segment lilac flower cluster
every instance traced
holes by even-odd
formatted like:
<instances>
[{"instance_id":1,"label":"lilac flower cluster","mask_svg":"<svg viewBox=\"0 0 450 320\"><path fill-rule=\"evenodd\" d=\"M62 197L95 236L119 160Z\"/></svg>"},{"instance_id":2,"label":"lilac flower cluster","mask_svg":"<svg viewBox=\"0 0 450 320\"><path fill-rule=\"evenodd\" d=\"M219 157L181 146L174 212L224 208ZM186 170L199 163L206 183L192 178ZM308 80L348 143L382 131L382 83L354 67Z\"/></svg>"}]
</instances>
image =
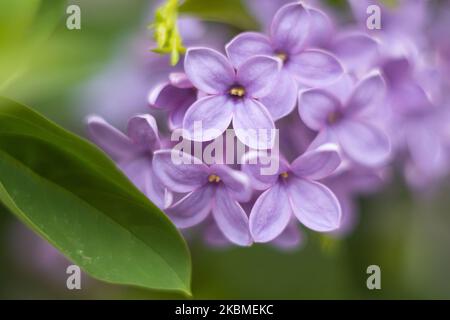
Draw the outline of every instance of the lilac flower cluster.
<instances>
[{"instance_id":1,"label":"lilac flower cluster","mask_svg":"<svg viewBox=\"0 0 450 320\"><path fill-rule=\"evenodd\" d=\"M172 131L172 139L166 134L161 137L154 117L149 114L133 116L129 121L126 135L95 115L88 119L89 132L93 140L112 157L123 171L148 198L164 211L180 229L202 225L208 242L218 245L229 243L247 247L255 242L270 243L283 247L297 247L302 238L297 223L317 232L330 232L335 235L346 234L355 224L355 200L358 195L376 192L391 179L393 168L403 169L406 180L415 190L434 185L448 173L450 162L450 109L448 89L450 82L445 72L450 62L436 35L431 37L422 15L428 12L425 1L400 1L396 10L383 7L378 1L348 0L357 22L347 25L338 25L339 17L301 2L270 1L281 5L269 23L263 21L268 33L244 32L229 41L222 52L206 47L192 47L187 50L182 66L167 74L167 81L151 89L148 101L154 115L164 113L163 127ZM185 149L180 150L173 138L173 133L178 133L182 140L206 150L227 133L231 127L238 140L222 149L226 153L243 144L247 152L233 164L221 160L210 163ZM381 30L368 30L366 7L377 4L381 10L382 26ZM270 163L278 163L275 171L265 174L263 169ZM258 16L270 16L269 12L256 12ZM415 19L405 19L405 15L420 16ZM202 130L195 130L199 122Z\"/></svg>"}]
</instances>

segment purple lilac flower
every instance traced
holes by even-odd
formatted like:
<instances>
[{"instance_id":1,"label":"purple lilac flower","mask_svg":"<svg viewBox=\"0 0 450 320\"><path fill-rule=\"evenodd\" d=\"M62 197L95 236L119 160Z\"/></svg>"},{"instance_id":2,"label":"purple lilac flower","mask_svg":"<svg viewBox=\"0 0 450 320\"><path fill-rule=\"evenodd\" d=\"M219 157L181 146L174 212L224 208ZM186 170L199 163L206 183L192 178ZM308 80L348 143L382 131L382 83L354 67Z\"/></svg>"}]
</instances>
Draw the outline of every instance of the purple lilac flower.
<instances>
[{"instance_id":1,"label":"purple lilac flower","mask_svg":"<svg viewBox=\"0 0 450 320\"><path fill-rule=\"evenodd\" d=\"M319 132L318 140L331 141L337 143L347 157L357 163L368 166L379 166L385 163L388 159L390 155L390 142L385 133L372 124L370 120L365 114L371 106L384 91L385 86L384 81L379 74L374 74L367 77L358 83L349 98L342 102L338 97L323 89L312 89L301 92L299 99L299 113L301 118L308 127Z\"/></svg>"},{"instance_id":2,"label":"purple lilac flower","mask_svg":"<svg viewBox=\"0 0 450 320\"><path fill-rule=\"evenodd\" d=\"M171 194L166 190L161 182L156 176L152 167L153 153L161 147L156 121L151 115L137 115L129 120L126 135L112 126L103 119L97 116L90 116L87 120L88 128L91 139L107 153L117 164L120 168L136 186L140 190L153 202L159 207L163 208L169 205L171 201Z\"/></svg>"},{"instance_id":3,"label":"purple lilac flower","mask_svg":"<svg viewBox=\"0 0 450 320\"><path fill-rule=\"evenodd\" d=\"M337 151L337 146L330 144L326 144L315 150L308 151L296 159L290 164L283 159L274 155L261 161L263 156L254 151L246 155L243 169L251 178L253 189L265 190L255 202L250 214L249 221L250 231L255 242L269 242L281 234L291 220L292 214L305 226L316 231L325 232L336 230L340 226L341 210L340 205L334 194L324 185L317 181L330 175L340 165L340 157ZM280 167L274 174L266 174L262 171L263 163L277 161Z\"/></svg>"},{"instance_id":4,"label":"purple lilac flower","mask_svg":"<svg viewBox=\"0 0 450 320\"><path fill-rule=\"evenodd\" d=\"M254 32L246 32L239 35L226 45L227 53L234 65L238 67L254 55L267 55L279 58L284 64L275 88L272 93L262 99L262 102L275 107L268 107L275 121L291 112L295 105L298 87L297 81L303 84L316 86L325 84L336 80L343 72L342 66L336 58L328 52L318 49L309 49L307 44L321 41L322 34L327 34L318 28L311 29L312 16L327 17L314 8L309 10L299 3L294 3L283 6L276 14L271 24L270 36ZM310 30L317 31L311 34Z\"/></svg>"},{"instance_id":5,"label":"purple lilac flower","mask_svg":"<svg viewBox=\"0 0 450 320\"><path fill-rule=\"evenodd\" d=\"M151 108L169 110L169 116L168 120L170 129L175 130L173 129L181 128L185 114L188 108L197 100L198 92L196 88L192 84L184 73L171 73L169 76L169 81L159 85L150 92L148 100Z\"/></svg>"},{"instance_id":6,"label":"purple lilac flower","mask_svg":"<svg viewBox=\"0 0 450 320\"><path fill-rule=\"evenodd\" d=\"M181 199L164 210L178 228L188 228L198 224L205 220L211 212L218 227L228 240L238 245L245 246L251 245L252 241L248 227L248 217L239 203L248 201L252 195L248 177L241 172L232 169L225 165L216 164L209 166L203 163L198 159L186 153L173 150L161 150L154 153L153 167L162 184L172 191L178 193L189 193ZM172 159L180 159L179 164Z\"/></svg>"},{"instance_id":7,"label":"purple lilac flower","mask_svg":"<svg viewBox=\"0 0 450 320\"><path fill-rule=\"evenodd\" d=\"M235 70L228 59L218 52L207 48L190 48L186 54L185 63L185 71L189 79L195 87L207 95L195 102L187 111L183 122L183 128L187 134L187 138L196 141L208 141L216 138L226 130L231 122L239 140L250 147L258 149L272 147L274 142L273 128L275 128L273 120L265 104L258 100L270 93L276 81L281 64L279 60L268 56L255 56L249 59ZM201 122L202 132L194 131L197 122ZM261 130L265 131L264 137L258 134Z\"/></svg>"}]
</instances>

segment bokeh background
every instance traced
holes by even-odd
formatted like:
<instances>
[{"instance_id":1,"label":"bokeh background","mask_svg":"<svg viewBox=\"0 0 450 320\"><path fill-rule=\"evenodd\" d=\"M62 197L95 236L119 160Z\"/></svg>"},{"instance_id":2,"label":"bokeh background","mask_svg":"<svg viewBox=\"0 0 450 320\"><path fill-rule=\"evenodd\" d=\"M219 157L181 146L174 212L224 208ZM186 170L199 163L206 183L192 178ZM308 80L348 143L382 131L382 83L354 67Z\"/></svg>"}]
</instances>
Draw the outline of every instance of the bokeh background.
<instances>
[{"instance_id":1,"label":"bokeh background","mask_svg":"<svg viewBox=\"0 0 450 320\"><path fill-rule=\"evenodd\" d=\"M400 177L393 183L374 196L359 199L360 215L355 231L339 239L306 231L303 246L294 251L281 251L270 246L256 245L250 248L209 248L196 233L187 234L193 261L193 296L199 299L314 299L318 298L423 299L450 298L450 282L447 275L450 263L450 182L445 183L435 190L418 194L408 189ZM155 1L143 0L84 0L74 1L34 0L2 0L0 4L0 94L26 104L70 130L85 136L84 119L88 113L98 113L120 127L125 125L127 115L146 110L146 93L168 68L168 59L151 53L152 33L147 27L151 22ZM0 206L0 298L37 299L126 299L187 298L174 293L159 292L102 283L83 274L82 290L69 291L66 287L66 267L71 264L46 242L35 235ZM212 46L220 46L239 30L257 27L257 18L252 16L250 9L240 8L235 14L227 16L216 3L229 1L214 0L196 11L211 21L198 26L196 33L184 35L188 42L198 44L207 39ZM65 24L67 3L77 3L82 9L82 30L68 30ZM367 267L374 264L380 266L382 289L370 291L366 288ZM346 1L325 1L344 19L350 15Z\"/></svg>"}]
</instances>

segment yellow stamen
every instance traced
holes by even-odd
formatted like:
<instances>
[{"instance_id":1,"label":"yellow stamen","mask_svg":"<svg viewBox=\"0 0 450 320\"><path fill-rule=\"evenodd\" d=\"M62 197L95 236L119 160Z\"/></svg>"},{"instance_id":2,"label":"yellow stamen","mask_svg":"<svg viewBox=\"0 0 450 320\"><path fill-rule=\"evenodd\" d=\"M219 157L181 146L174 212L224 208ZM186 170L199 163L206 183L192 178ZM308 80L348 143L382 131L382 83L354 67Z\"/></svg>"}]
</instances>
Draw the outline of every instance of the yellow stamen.
<instances>
[{"instance_id":1,"label":"yellow stamen","mask_svg":"<svg viewBox=\"0 0 450 320\"><path fill-rule=\"evenodd\" d=\"M212 175L209 175L208 180L210 183L219 183L220 181L220 177L214 174L210 174Z\"/></svg>"},{"instance_id":2,"label":"yellow stamen","mask_svg":"<svg viewBox=\"0 0 450 320\"><path fill-rule=\"evenodd\" d=\"M333 124L337 122L339 120L340 116L337 112L332 112L328 114L327 119L327 120L329 124Z\"/></svg>"},{"instance_id":3,"label":"yellow stamen","mask_svg":"<svg viewBox=\"0 0 450 320\"><path fill-rule=\"evenodd\" d=\"M229 91L232 96L243 97L245 94L245 89L242 87L234 87L229 90L231 91Z\"/></svg>"},{"instance_id":4,"label":"yellow stamen","mask_svg":"<svg viewBox=\"0 0 450 320\"><path fill-rule=\"evenodd\" d=\"M288 178L289 174L286 172L284 172L280 174L281 177L285 179Z\"/></svg>"},{"instance_id":5,"label":"yellow stamen","mask_svg":"<svg viewBox=\"0 0 450 320\"><path fill-rule=\"evenodd\" d=\"M285 62L287 59L287 54L286 54L282 52L278 52L280 53L276 53L275 56L281 60L283 62Z\"/></svg>"}]
</instances>

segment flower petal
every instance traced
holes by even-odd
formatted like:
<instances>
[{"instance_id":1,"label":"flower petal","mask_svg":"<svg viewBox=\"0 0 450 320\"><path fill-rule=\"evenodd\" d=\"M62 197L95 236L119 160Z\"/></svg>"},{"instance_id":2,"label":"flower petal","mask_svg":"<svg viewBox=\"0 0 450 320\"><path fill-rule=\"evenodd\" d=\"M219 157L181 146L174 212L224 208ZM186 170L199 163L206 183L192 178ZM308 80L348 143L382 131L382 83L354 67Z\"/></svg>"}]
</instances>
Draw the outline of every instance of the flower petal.
<instances>
[{"instance_id":1,"label":"flower petal","mask_svg":"<svg viewBox=\"0 0 450 320\"><path fill-rule=\"evenodd\" d=\"M252 242L248 224L248 217L240 205L236 201L232 199L227 189L220 185L216 190L216 194L213 209L213 216L219 228L226 237L232 242L241 246L249 246Z\"/></svg>"},{"instance_id":2,"label":"flower petal","mask_svg":"<svg viewBox=\"0 0 450 320\"><path fill-rule=\"evenodd\" d=\"M97 116L89 116L87 119L87 125L90 137L98 146L111 156L112 160L119 161L131 157L138 149L133 145L131 140L124 134L111 125L102 118Z\"/></svg>"},{"instance_id":3,"label":"flower petal","mask_svg":"<svg viewBox=\"0 0 450 320\"><path fill-rule=\"evenodd\" d=\"M224 184L228 190L232 198L240 202L246 202L250 200L252 193L249 177L245 173L232 169L225 165L213 165L210 167L210 171L220 177L220 179Z\"/></svg>"},{"instance_id":4,"label":"flower petal","mask_svg":"<svg viewBox=\"0 0 450 320\"><path fill-rule=\"evenodd\" d=\"M274 185L259 196L254 205L250 214L249 221L250 231L255 242L268 242L279 236L286 227L290 220L292 212L285 186L280 183Z\"/></svg>"},{"instance_id":5,"label":"flower petal","mask_svg":"<svg viewBox=\"0 0 450 320\"><path fill-rule=\"evenodd\" d=\"M149 174L152 170L152 162L150 157L141 156L143 157L134 158L134 159L121 162L117 163L119 167L129 179L141 192L145 192L145 191L149 176Z\"/></svg>"},{"instance_id":6,"label":"flower petal","mask_svg":"<svg viewBox=\"0 0 450 320\"><path fill-rule=\"evenodd\" d=\"M281 60L267 56L254 56L245 61L237 70L237 82L245 88L246 96L249 97L259 98L268 95L273 89L277 81L279 72L281 69Z\"/></svg>"},{"instance_id":7,"label":"flower petal","mask_svg":"<svg viewBox=\"0 0 450 320\"><path fill-rule=\"evenodd\" d=\"M332 24L327 14L320 10L314 8L306 7L310 15L310 26L307 40L306 41L308 47L320 47L324 46L328 44L333 33L333 29Z\"/></svg>"},{"instance_id":8,"label":"flower petal","mask_svg":"<svg viewBox=\"0 0 450 320\"><path fill-rule=\"evenodd\" d=\"M288 181L288 193L293 212L300 222L310 229L321 232L326 232L335 230L340 226L341 212L340 205L335 195L326 187L322 184L315 182L297 178L293 178Z\"/></svg>"},{"instance_id":9,"label":"flower petal","mask_svg":"<svg viewBox=\"0 0 450 320\"><path fill-rule=\"evenodd\" d=\"M127 130L129 138L133 141L133 143L137 146L142 150L147 151L152 151L160 148L160 141L156 121L152 115L146 114L144 115L138 115L133 117L129 120Z\"/></svg>"},{"instance_id":10,"label":"flower petal","mask_svg":"<svg viewBox=\"0 0 450 320\"><path fill-rule=\"evenodd\" d=\"M170 84L163 84L153 89L149 95L148 100L149 104L151 108L171 110L171 111L181 109L185 110L197 100L197 90L193 88L179 88L174 86Z\"/></svg>"},{"instance_id":11,"label":"flower petal","mask_svg":"<svg viewBox=\"0 0 450 320\"><path fill-rule=\"evenodd\" d=\"M288 171L289 165L287 162L274 155L269 155L264 151L251 151L244 155L242 162L242 170L249 176L252 187L258 190L265 190L275 184L280 173Z\"/></svg>"},{"instance_id":12,"label":"flower petal","mask_svg":"<svg viewBox=\"0 0 450 320\"><path fill-rule=\"evenodd\" d=\"M187 103L179 105L178 107L171 110L169 114L168 120L169 126L171 130L179 129L183 127L183 121L186 113L189 108L195 101L195 99L193 99L192 103Z\"/></svg>"},{"instance_id":13,"label":"flower petal","mask_svg":"<svg viewBox=\"0 0 450 320\"><path fill-rule=\"evenodd\" d=\"M225 56L214 50L206 48L191 48L186 52L184 67L187 75L189 79L196 88L209 94L217 94L226 92L234 82L235 76L235 71Z\"/></svg>"},{"instance_id":14,"label":"flower petal","mask_svg":"<svg viewBox=\"0 0 450 320\"><path fill-rule=\"evenodd\" d=\"M324 90L318 89L313 89L301 92L300 92L298 105L300 117L303 121L310 129L318 131L327 126L328 117L333 113L339 111L341 108L341 103L335 97Z\"/></svg>"},{"instance_id":15,"label":"flower petal","mask_svg":"<svg viewBox=\"0 0 450 320\"><path fill-rule=\"evenodd\" d=\"M255 149L269 149L273 147L275 139L275 126L271 116L267 109L258 101L251 99L243 99L235 104L235 110L233 118L233 127L237 137L244 144Z\"/></svg>"},{"instance_id":16,"label":"flower petal","mask_svg":"<svg viewBox=\"0 0 450 320\"><path fill-rule=\"evenodd\" d=\"M211 212L213 199L215 190L213 186L209 185L206 185L193 191L171 206L164 210L174 224L179 228L188 228L196 225L202 222L208 215Z\"/></svg>"},{"instance_id":17,"label":"flower petal","mask_svg":"<svg viewBox=\"0 0 450 320\"><path fill-rule=\"evenodd\" d=\"M331 143L327 143L314 150L308 151L293 161L291 165L291 171L299 177L303 177L315 180L320 180L330 175L337 169L341 162L341 159L338 152L338 146Z\"/></svg>"},{"instance_id":18,"label":"flower petal","mask_svg":"<svg viewBox=\"0 0 450 320\"><path fill-rule=\"evenodd\" d=\"M354 120L348 120L341 123L333 130L336 134L339 142L344 152L349 158L358 163L370 167L383 165L387 161L390 155L391 148L389 138L380 130L373 126L363 122Z\"/></svg>"},{"instance_id":19,"label":"flower petal","mask_svg":"<svg viewBox=\"0 0 450 320\"><path fill-rule=\"evenodd\" d=\"M356 114L366 109L375 101L380 98L384 96L385 87L385 83L383 79L379 73L374 73L369 76L360 82L355 89L349 100L347 104L346 109L349 114Z\"/></svg>"},{"instance_id":20,"label":"flower petal","mask_svg":"<svg viewBox=\"0 0 450 320\"><path fill-rule=\"evenodd\" d=\"M229 42L226 46L226 51L228 56L232 63L235 67L239 67L243 63L250 58L256 55L265 55L270 56L274 54L274 51L271 45L270 41L268 37L260 33L254 32L245 32L238 35Z\"/></svg>"},{"instance_id":21,"label":"flower petal","mask_svg":"<svg viewBox=\"0 0 450 320\"><path fill-rule=\"evenodd\" d=\"M297 83L290 74L286 70L282 70L279 75L278 80L273 88L269 94L259 99L264 106L265 106L272 116L273 120L278 120L287 115L294 109L297 101L298 89Z\"/></svg>"},{"instance_id":22,"label":"flower petal","mask_svg":"<svg viewBox=\"0 0 450 320\"><path fill-rule=\"evenodd\" d=\"M164 185L154 173L153 169L148 171L146 178L146 185L144 190L144 194L154 203L161 209L165 209L167 207L171 205L173 198L172 194Z\"/></svg>"},{"instance_id":23,"label":"flower petal","mask_svg":"<svg viewBox=\"0 0 450 320\"><path fill-rule=\"evenodd\" d=\"M343 68L338 60L331 54L322 50L316 49L308 49L296 55L291 56L288 64L286 65L289 71L303 84L314 86L320 85L321 86L328 84L338 79L343 73Z\"/></svg>"},{"instance_id":24,"label":"flower petal","mask_svg":"<svg viewBox=\"0 0 450 320\"><path fill-rule=\"evenodd\" d=\"M207 96L196 101L186 112L183 122L184 136L188 139L195 141L208 141L216 138L222 134L228 127L232 119L234 107L233 102L228 97L219 95L217 96Z\"/></svg>"},{"instance_id":25,"label":"flower petal","mask_svg":"<svg viewBox=\"0 0 450 320\"><path fill-rule=\"evenodd\" d=\"M209 172L209 168L198 159L186 153L175 150L161 150L154 153L153 162L153 168L154 172L165 186L171 190L171 191L183 193L192 191L207 183Z\"/></svg>"},{"instance_id":26,"label":"flower petal","mask_svg":"<svg viewBox=\"0 0 450 320\"><path fill-rule=\"evenodd\" d=\"M192 83L189 79L185 73L179 72L174 72L169 74L169 79L171 84L176 87L181 89L194 88L193 84Z\"/></svg>"},{"instance_id":27,"label":"flower petal","mask_svg":"<svg viewBox=\"0 0 450 320\"><path fill-rule=\"evenodd\" d=\"M136 187L143 193L157 206L162 209L169 205L172 200L172 194L165 187L154 173L152 166L152 159L146 156L142 156L137 158L119 163L118 166Z\"/></svg>"},{"instance_id":28,"label":"flower petal","mask_svg":"<svg viewBox=\"0 0 450 320\"><path fill-rule=\"evenodd\" d=\"M333 43L330 50L334 53L345 66L348 72L359 74L366 72L373 68L379 56L379 46L377 41L368 35L361 33L350 33L338 37Z\"/></svg>"},{"instance_id":29,"label":"flower petal","mask_svg":"<svg viewBox=\"0 0 450 320\"><path fill-rule=\"evenodd\" d=\"M310 19L309 12L299 3L291 3L293 4L288 4L279 9L273 19L271 27L271 39L277 50L288 51L284 53L291 53L298 52L302 49L307 38L310 25Z\"/></svg>"}]
</instances>

